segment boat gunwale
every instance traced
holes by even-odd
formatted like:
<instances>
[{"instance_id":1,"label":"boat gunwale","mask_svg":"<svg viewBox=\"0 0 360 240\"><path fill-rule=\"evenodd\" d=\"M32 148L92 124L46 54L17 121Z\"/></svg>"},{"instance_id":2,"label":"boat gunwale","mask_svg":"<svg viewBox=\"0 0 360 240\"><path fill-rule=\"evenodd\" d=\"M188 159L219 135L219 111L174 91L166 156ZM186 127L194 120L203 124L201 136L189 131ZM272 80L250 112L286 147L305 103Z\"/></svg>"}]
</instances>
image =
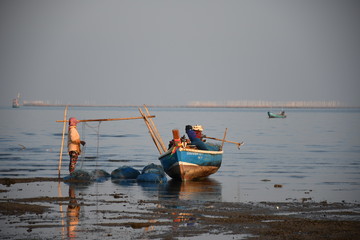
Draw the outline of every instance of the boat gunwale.
<instances>
[{"instance_id":1,"label":"boat gunwale","mask_svg":"<svg viewBox=\"0 0 360 240\"><path fill-rule=\"evenodd\" d=\"M207 154L216 155L223 154L223 150L217 151L201 150L197 149L193 149L189 148L180 147L175 151L181 151L197 153L203 154ZM172 153L174 147L171 147L168 151L160 155L159 158L160 159Z\"/></svg>"}]
</instances>

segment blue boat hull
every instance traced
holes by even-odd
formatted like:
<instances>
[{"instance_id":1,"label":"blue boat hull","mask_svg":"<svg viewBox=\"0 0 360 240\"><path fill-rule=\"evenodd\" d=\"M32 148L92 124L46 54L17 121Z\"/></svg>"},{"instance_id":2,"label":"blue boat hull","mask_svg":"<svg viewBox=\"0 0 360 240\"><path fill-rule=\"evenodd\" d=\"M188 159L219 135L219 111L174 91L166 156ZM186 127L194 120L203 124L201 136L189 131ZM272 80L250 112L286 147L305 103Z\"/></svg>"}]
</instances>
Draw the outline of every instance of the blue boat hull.
<instances>
[{"instance_id":1,"label":"blue boat hull","mask_svg":"<svg viewBox=\"0 0 360 240\"><path fill-rule=\"evenodd\" d=\"M217 172L221 165L222 161L222 157L223 151L207 151L180 147L179 149L178 147L174 153L172 148L165 153L160 156L159 159L165 171L171 178L181 180L183 181L188 180L198 179L206 177Z\"/></svg>"}]
</instances>

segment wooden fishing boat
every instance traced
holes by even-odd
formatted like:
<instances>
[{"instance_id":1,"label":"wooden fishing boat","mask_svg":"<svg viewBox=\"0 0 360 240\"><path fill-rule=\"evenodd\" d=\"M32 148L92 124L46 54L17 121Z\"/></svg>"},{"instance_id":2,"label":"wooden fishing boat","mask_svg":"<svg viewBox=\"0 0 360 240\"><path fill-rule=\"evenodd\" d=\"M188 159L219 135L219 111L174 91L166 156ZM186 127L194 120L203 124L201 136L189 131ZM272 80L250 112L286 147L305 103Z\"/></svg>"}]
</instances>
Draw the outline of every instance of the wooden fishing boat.
<instances>
[{"instance_id":1,"label":"wooden fishing boat","mask_svg":"<svg viewBox=\"0 0 360 240\"><path fill-rule=\"evenodd\" d=\"M286 118L286 115L284 111L280 112L282 113L275 114L277 113L268 112L268 117L271 118Z\"/></svg>"},{"instance_id":2,"label":"wooden fishing boat","mask_svg":"<svg viewBox=\"0 0 360 240\"><path fill-rule=\"evenodd\" d=\"M207 137L205 138L221 141L222 145L217 145L209 143L206 143L208 150L200 150L192 145L188 145L186 141L181 141L179 130L175 129L172 130L173 136L173 144L168 149L165 145L152 119L147 117L140 107L139 110L149 130L149 132L160 154L159 159L164 170L167 175L174 179L181 180L181 181L192 180L204 178L217 172L220 167L222 162L223 148L224 142L236 144L238 148L245 143L241 143L225 140L227 129L225 131L223 139ZM144 105L147 115L151 115L150 114L146 106Z\"/></svg>"},{"instance_id":3,"label":"wooden fishing boat","mask_svg":"<svg viewBox=\"0 0 360 240\"><path fill-rule=\"evenodd\" d=\"M192 148L180 146L180 147L173 146L166 152L160 155L159 159L165 171L171 178L181 180L183 181L188 180L198 179L206 177L217 172L221 165L222 161L222 157L223 151L221 150L216 151L200 150Z\"/></svg>"}]
</instances>

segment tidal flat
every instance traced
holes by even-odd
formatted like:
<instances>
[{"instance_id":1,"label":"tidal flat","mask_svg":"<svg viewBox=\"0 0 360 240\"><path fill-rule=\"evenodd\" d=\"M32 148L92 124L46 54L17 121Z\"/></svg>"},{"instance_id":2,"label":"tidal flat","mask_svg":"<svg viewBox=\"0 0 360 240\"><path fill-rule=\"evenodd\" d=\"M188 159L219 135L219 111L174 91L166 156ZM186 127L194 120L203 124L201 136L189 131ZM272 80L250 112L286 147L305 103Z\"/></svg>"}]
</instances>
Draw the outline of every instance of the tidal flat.
<instances>
[{"instance_id":1,"label":"tidal flat","mask_svg":"<svg viewBox=\"0 0 360 240\"><path fill-rule=\"evenodd\" d=\"M183 199L167 197L163 199L159 196L151 200L134 198L131 192L114 192L103 190L85 192L80 189L87 188L86 184L76 183L66 183L55 178L0 178L0 233L2 239L175 239L306 239L356 239L360 232L360 204L341 202L336 203L305 201L281 202L251 202L247 203ZM25 193L30 189L32 194Z\"/></svg>"}]
</instances>

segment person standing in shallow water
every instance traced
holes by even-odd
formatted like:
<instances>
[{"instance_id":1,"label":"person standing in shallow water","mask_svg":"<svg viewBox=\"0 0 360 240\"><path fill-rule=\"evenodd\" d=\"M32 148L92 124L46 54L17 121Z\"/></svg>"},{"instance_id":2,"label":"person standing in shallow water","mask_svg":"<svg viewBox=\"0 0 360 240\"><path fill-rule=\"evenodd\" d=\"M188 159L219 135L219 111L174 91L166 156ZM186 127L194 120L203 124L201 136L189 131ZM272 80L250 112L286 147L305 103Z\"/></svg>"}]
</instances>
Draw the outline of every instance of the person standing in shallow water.
<instances>
[{"instance_id":1,"label":"person standing in shallow water","mask_svg":"<svg viewBox=\"0 0 360 240\"><path fill-rule=\"evenodd\" d=\"M78 157L81 153L81 149L80 144L84 146L85 142L80 140L80 136L77 130L77 123L79 123L79 122L76 118L72 117L69 120L68 139L68 152L70 157L69 170L70 173L74 172L78 158Z\"/></svg>"}]
</instances>

